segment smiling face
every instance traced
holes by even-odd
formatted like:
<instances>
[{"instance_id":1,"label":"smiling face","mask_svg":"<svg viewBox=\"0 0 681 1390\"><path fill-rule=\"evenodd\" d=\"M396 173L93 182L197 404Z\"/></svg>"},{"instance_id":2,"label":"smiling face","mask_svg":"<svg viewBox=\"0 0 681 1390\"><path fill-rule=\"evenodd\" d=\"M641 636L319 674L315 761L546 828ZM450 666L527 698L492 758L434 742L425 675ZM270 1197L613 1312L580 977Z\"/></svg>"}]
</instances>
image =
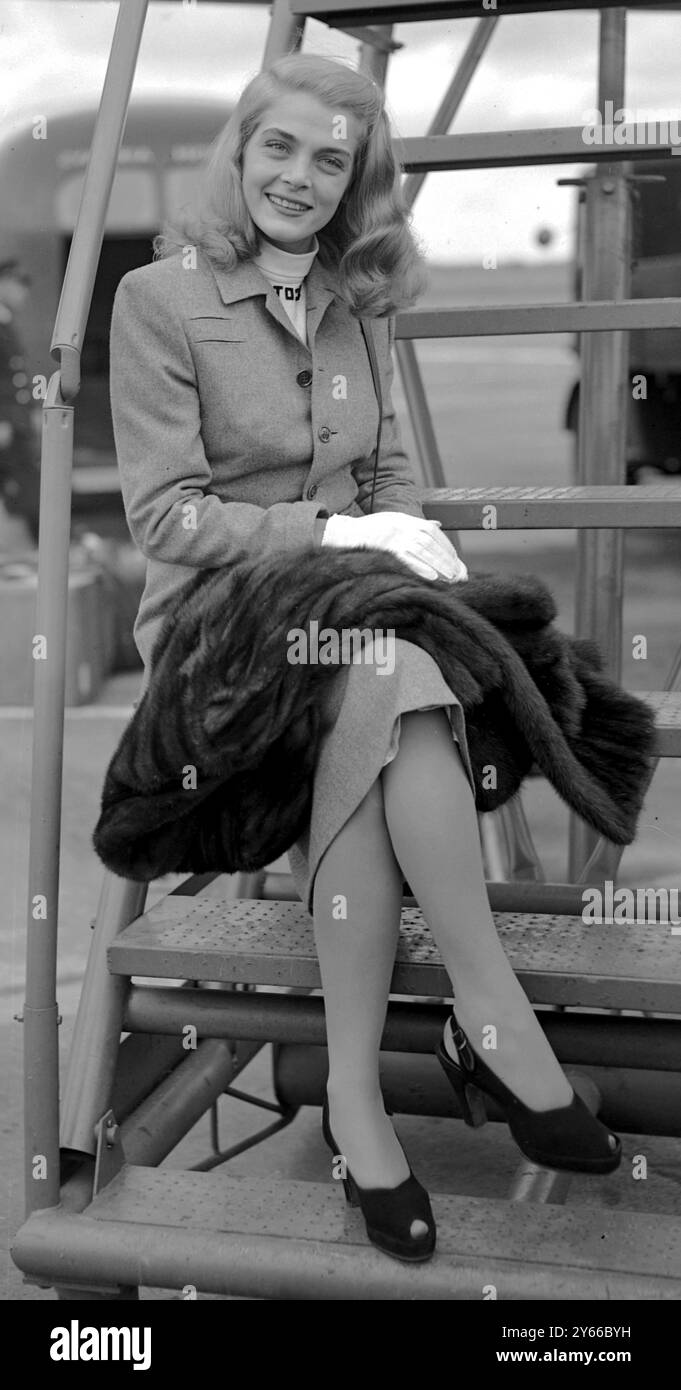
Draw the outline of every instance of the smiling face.
<instances>
[{"instance_id":1,"label":"smiling face","mask_svg":"<svg viewBox=\"0 0 681 1390\"><path fill-rule=\"evenodd\" d=\"M361 137L360 123L347 111L330 109L308 93L285 94L266 109L244 151L242 166L242 187L248 210L262 237L281 249L295 254L312 250L313 235L330 221L352 179L353 159Z\"/></svg>"}]
</instances>

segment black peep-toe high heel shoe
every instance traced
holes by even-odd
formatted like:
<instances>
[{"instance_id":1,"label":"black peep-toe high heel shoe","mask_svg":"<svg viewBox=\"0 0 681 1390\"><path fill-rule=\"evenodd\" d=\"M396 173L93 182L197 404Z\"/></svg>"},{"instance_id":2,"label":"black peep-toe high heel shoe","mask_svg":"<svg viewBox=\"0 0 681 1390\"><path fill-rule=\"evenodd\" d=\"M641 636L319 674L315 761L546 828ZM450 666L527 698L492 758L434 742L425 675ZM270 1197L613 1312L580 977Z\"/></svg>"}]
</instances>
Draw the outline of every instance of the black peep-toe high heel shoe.
<instances>
[{"instance_id":1,"label":"black peep-toe high heel shoe","mask_svg":"<svg viewBox=\"0 0 681 1390\"><path fill-rule=\"evenodd\" d=\"M422 1262L432 1257L436 1241L436 1228L428 1193L415 1177L410 1167L409 1176L395 1188L360 1189L348 1168L346 1177L342 1179L346 1199L351 1205L360 1207L366 1223L367 1234L372 1243L385 1253L406 1262ZM330 1130L328 1096L325 1096L322 1115L322 1132L324 1138L334 1157L342 1156ZM428 1229L424 1234L412 1235L410 1229L415 1219L424 1222Z\"/></svg>"},{"instance_id":2,"label":"black peep-toe high heel shoe","mask_svg":"<svg viewBox=\"0 0 681 1390\"><path fill-rule=\"evenodd\" d=\"M495 1100L503 1110L512 1135L524 1155L533 1162L548 1168L597 1174L612 1172L619 1166L622 1154L621 1143L592 1113L575 1092L569 1105L537 1112L524 1104L490 1069L474 1051L469 1040L452 1012L436 1054L459 1100L465 1122L474 1128L486 1122L485 1095ZM448 1024L458 1057L457 1063L445 1046Z\"/></svg>"}]
</instances>

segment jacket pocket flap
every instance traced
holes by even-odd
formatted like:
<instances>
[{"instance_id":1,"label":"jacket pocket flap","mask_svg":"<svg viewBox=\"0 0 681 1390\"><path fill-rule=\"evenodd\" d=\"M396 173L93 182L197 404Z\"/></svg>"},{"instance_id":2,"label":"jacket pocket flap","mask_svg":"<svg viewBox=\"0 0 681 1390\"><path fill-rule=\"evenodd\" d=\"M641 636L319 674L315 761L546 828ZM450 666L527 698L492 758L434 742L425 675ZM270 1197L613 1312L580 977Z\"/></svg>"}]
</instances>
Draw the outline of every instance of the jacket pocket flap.
<instances>
[{"instance_id":1,"label":"jacket pocket flap","mask_svg":"<svg viewBox=\"0 0 681 1390\"><path fill-rule=\"evenodd\" d=\"M234 320L218 316L199 316L189 319L189 335L192 341L197 342L209 341L240 342L245 341L243 331Z\"/></svg>"}]
</instances>

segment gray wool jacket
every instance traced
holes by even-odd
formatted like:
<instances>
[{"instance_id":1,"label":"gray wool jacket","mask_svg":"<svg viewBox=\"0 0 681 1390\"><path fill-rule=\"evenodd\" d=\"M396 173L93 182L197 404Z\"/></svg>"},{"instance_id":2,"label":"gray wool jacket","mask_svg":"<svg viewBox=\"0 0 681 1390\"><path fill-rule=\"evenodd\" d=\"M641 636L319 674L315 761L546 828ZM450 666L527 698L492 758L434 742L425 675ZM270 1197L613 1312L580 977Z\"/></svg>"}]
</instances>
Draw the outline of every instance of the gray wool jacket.
<instances>
[{"instance_id":1,"label":"gray wool jacket","mask_svg":"<svg viewBox=\"0 0 681 1390\"><path fill-rule=\"evenodd\" d=\"M133 633L148 679L153 645L172 597L199 568L226 565L245 546L252 553L276 547L321 546L325 520L333 513L362 516L369 508L378 411L366 349L359 324L340 295L336 276L314 260L306 280L308 345L298 336L272 285L253 262L241 262L231 271L217 267L199 250L195 268L185 268L181 253L130 271L120 280L113 305L110 340L110 385L112 418L123 500L130 534L147 561L145 585ZM383 392L384 415L374 509L423 515L392 403L394 317L371 320Z\"/></svg>"}]
</instances>

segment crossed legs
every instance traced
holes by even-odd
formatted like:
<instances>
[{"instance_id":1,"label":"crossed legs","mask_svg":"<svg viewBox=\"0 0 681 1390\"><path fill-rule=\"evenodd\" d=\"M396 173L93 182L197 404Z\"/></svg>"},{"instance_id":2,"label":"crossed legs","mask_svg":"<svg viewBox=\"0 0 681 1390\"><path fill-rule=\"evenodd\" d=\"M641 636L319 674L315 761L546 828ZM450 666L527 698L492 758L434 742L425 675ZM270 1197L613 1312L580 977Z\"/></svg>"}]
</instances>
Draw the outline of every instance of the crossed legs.
<instances>
[{"instance_id":1,"label":"crossed legs","mask_svg":"<svg viewBox=\"0 0 681 1390\"><path fill-rule=\"evenodd\" d=\"M483 1030L494 1025L497 1049L483 1053L489 1065L528 1104L539 1111L568 1103L573 1092L500 945L486 893L474 799L444 708L403 714L399 750L324 854L315 877L313 901L314 932L324 992L329 1058L328 1089L332 1130L360 1187L396 1187L408 1174L408 1166L383 1105L379 1084L378 1059L399 930L403 877L407 878L420 904L453 985L457 1016L474 1047L482 1048Z\"/></svg>"}]
</instances>

